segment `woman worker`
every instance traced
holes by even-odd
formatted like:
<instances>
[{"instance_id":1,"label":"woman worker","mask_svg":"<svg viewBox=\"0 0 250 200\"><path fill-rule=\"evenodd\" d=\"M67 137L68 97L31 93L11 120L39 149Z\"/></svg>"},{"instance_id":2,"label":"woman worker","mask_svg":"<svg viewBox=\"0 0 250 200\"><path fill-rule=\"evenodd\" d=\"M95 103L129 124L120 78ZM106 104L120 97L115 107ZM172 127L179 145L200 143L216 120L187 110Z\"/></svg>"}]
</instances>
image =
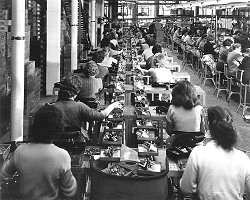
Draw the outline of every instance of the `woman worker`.
<instances>
[{"instance_id":1,"label":"woman worker","mask_svg":"<svg viewBox=\"0 0 250 200\"><path fill-rule=\"evenodd\" d=\"M208 123L212 140L204 146L198 146L193 149L190 155L180 183L181 190L186 194L196 193L200 200L206 200L210 199L223 200L227 199L238 200L243 200L243 196L246 191L247 199L250 199L250 161L247 155L243 152L234 148L234 146L237 141L237 134L235 129L232 124L232 116L229 110L216 106L208 108L207 112L208 118Z\"/></svg>"},{"instance_id":2,"label":"woman worker","mask_svg":"<svg viewBox=\"0 0 250 200\"><path fill-rule=\"evenodd\" d=\"M63 115L61 111L52 105L46 105L39 109L35 114L31 132L31 142L22 144L15 150L10 159L3 165L0 176L0 180L11 178L17 171L19 175L19 191L20 195L18 199L33 200L53 200L58 199L59 191L66 198L71 198L73 199L77 189L77 183L71 171L71 159L67 151L58 147L53 144L54 139L58 138L63 130Z\"/></svg>"},{"instance_id":3,"label":"woman worker","mask_svg":"<svg viewBox=\"0 0 250 200\"><path fill-rule=\"evenodd\" d=\"M166 119L167 119L167 126L166 130L169 135L172 135L173 133L184 132L188 132L192 133L197 132L204 132L203 120L202 116L203 116L202 112L203 108L200 104L195 94L195 89L191 84L189 81L181 81L173 88L172 95L172 99L171 104L168 111Z\"/></svg>"},{"instance_id":4,"label":"woman worker","mask_svg":"<svg viewBox=\"0 0 250 200\"><path fill-rule=\"evenodd\" d=\"M105 109L101 111L97 111L96 109L93 109L81 102L77 102L74 100L78 93L80 89L82 84L82 79L78 76L74 75L66 78L61 82L61 84L58 96L58 100L53 105L57 108L63 113L64 119L65 134L68 132L77 131L81 131L83 123L88 122L97 121L101 121L109 115L111 111L115 108L121 108L121 106L120 102L115 102L111 104ZM80 135L77 139L81 140L81 139Z\"/></svg>"}]
</instances>

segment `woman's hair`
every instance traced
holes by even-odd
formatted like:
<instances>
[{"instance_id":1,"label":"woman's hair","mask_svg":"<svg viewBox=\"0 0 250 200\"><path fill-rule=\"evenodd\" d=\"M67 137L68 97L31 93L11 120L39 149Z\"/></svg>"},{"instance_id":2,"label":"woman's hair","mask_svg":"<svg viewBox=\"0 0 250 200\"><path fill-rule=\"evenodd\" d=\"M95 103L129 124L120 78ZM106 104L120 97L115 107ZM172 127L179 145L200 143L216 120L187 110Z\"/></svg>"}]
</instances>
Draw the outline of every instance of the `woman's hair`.
<instances>
[{"instance_id":1,"label":"woman's hair","mask_svg":"<svg viewBox=\"0 0 250 200\"><path fill-rule=\"evenodd\" d=\"M111 39L116 39L116 33L113 31L111 31L109 35L110 35L110 39L113 40Z\"/></svg>"},{"instance_id":2,"label":"woman's hair","mask_svg":"<svg viewBox=\"0 0 250 200\"><path fill-rule=\"evenodd\" d=\"M154 46L156 43L155 39L151 38L150 38L146 40L147 44L150 46Z\"/></svg>"},{"instance_id":3,"label":"woman's hair","mask_svg":"<svg viewBox=\"0 0 250 200\"><path fill-rule=\"evenodd\" d=\"M30 134L32 141L37 142L46 143L50 142L59 137L59 135L63 132L63 128L64 126L63 121L64 121L62 112L59 109L52 105L46 105L42 107L35 113L33 124L31 126Z\"/></svg>"},{"instance_id":4,"label":"woman's hair","mask_svg":"<svg viewBox=\"0 0 250 200\"><path fill-rule=\"evenodd\" d=\"M223 41L223 46L231 46L233 43L234 42L230 39L227 39Z\"/></svg>"},{"instance_id":5,"label":"woman's hair","mask_svg":"<svg viewBox=\"0 0 250 200\"><path fill-rule=\"evenodd\" d=\"M93 61L88 61L90 62L86 63L86 65L83 71L83 73L84 73L86 77L94 76L98 74L99 72L99 70L97 64Z\"/></svg>"},{"instance_id":6,"label":"woman's hair","mask_svg":"<svg viewBox=\"0 0 250 200\"><path fill-rule=\"evenodd\" d=\"M172 99L171 104L172 104L177 107L183 106L183 108L188 110L191 109L197 105L199 105L198 99L197 98L195 94L195 89L189 81L181 81L177 83L177 85L173 88L172 95Z\"/></svg>"},{"instance_id":7,"label":"woman's hair","mask_svg":"<svg viewBox=\"0 0 250 200\"><path fill-rule=\"evenodd\" d=\"M227 150L231 150L233 146L237 141L237 135L235 130L232 124L233 120L232 119L232 115L228 109L217 106L213 107L208 108L207 112L209 125L210 133L212 138L218 142L216 143L222 147L222 148Z\"/></svg>"},{"instance_id":8,"label":"woman's hair","mask_svg":"<svg viewBox=\"0 0 250 200\"><path fill-rule=\"evenodd\" d=\"M79 91L82 86L82 81L81 77L80 77L76 75L71 75L66 77L60 82L59 83L59 87L60 89L58 93L58 100L67 100L72 97L73 97L78 94Z\"/></svg>"},{"instance_id":9,"label":"woman's hair","mask_svg":"<svg viewBox=\"0 0 250 200\"><path fill-rule=\"evenodd\" d=\"M207 34L204 34L200 37L203 39L205 39L206 38L207 40Z\"/></svg>"},{"instance_id":10,"label":"woman's hair","mask_svg":"<svg viewBox=\"0 0 250 200\"><path fill-rule=\"evenodd\" d=\"M100 63L104 60L105 56L105 51L103 50L99 50L95 52L92 59L93 59L93 61L97 62L95 63Z\"/></svg>"},{"instance_id":11,"label":"woman's hair","mask_svg":"<svg viewBox=\"0 0 250 200\"><path fill-rule=\"evenodd\" d=\"M189 30L188 33L189 36L191 36L195 33L191 30Z\"/></svg>"},{"instance_id":12,"label":"woman's hair","mask_svg":"<svg viewBox=\"0 0 250 200\"><path fill-rule=\"evenodd\" d=\"M102 39L100 43L100 47L103 48L107 46L109 46L110 41L111 39L110 34L106 34L103 39Z\"/></svg>"},{"instance_id":13,"label":"woman's hair","mask_svg":"<svg viewBox=\"0 0 250 200\"><path fill-rule=\"evenodd\" d=\"M188 34L188 30L186 29L185 29L182 31L182 35L186 34L187 32Z\"/></svg>"},{"instance_id":14,"label":"woman's hair","mask_svg":"<svg viewBox=\"0 0 250 200\"><path fill-rule=\"evenodd\" d=\"M212 34L208 34L210 35L207 35L207 40L210 41L214 41L214 36Z\"/></svg>"},{"instance_id":15,"label":"woman's hair","mask_svg":"<svg viewBox=\"0 0 250 200\"><path fill-rule=\"evenodd\" d=\"M232 46L232 50L236 50L234 49L239 48L241 47L241 44L238 43L234 43Z\"/></svg>"},{"instance_id":16,"label":"woman's hair","mask_svg":"<svg viewBox=\"0 0 250 200\"><path fill-rule=\"evenodd\" d=\"M162 48L160 44L155 44L152 49L152 53L154 54L158 53L162 53Z\"/></svg>"}]
</instances>

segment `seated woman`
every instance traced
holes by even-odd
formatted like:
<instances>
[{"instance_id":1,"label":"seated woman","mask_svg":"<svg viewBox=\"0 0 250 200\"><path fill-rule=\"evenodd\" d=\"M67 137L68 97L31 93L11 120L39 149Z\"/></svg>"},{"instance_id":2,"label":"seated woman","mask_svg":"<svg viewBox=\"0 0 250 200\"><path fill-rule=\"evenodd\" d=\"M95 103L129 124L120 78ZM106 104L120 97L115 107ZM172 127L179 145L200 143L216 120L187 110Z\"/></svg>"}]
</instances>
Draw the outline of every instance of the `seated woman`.
<instances>
[{"instance_id":1,"label":"seated woman","mask_svg":"<svg viewBox=\"0 0 250 200\"><path fill-rule=\"evenodd\" d=\"M222 200L227 199L242 200L245 192L248 200L250 197L250 161L247 155L243 152L234 148L237 141L237 134L235 129L232 124L232 116L229 110L216 106L214 107L210 107L207 111L209 127L212 140L204 146L198 146L193 149L190 155L180 183L180 187L184 194L189 194L196 193L198 199L203 200L211 199Z\"/></svg>"},{"instance_id":2,"label":"seated woman","mask_svg":"<svg viewBox=\"0 0 250 200\"><path fill-rule=\"evenodd\" d=\"M104 52L104 58L100 64L109 68L112 67L113 64L117 64L118 63L117 59L114 58L110 56L110 48L109 46L106 46L102 47L102 48Z\"/></svg>"},{"instance_id":3,"label":"seated woman","mask_svg":"<svg viewBox=\"0 0 250 200\"><path fill-rule=\"evenodd\" d=\"M162 53L162 48L160 44L155 44L152 49L152 51L153 55L148 58L146 62L146 66L145 69L149 70L151 68L155 68L155 63L156 65L155 58L156 54Z\"/></svg>"},{"instance_id":4,"label":"seated woman","mask_svg":"<svg viewBox=\"0 0 250 200\"><path fill-rule=\"evenodd\" d=\"M78 76L75 75L67 77L61 82L61 84L58 96L58 100L53 105L57 108L62 111L64 118L64 122L65 132L76 131L81 131L83 127L82 126L84 122L100 121L107 117L111 111L115 108L120 108L121 106L120 102L115 102L111 104L105 109L101 111L100 112L94 109L91 109L90 107L83 103L74 101L74 100L82 86L82 79ZM80 137L76 139L83 139Z\"/></svg>"},{"instance_id":5,"label":"seated woman","mask_svg":"<svg viewBox=\"0 0 250 200\"><path fill-rule=\"evenodd\" d=\"M110 39L109 43L110 49L110 55L113 56L120 54L124 51L123 50L119 50L120 48L118 44L117 35L114 31L111 31L110 34Z\"/></svg>"},{"instance_id":6,"label":"seated woman","mask_svg":"<svg viewBox=\"0 0 250 200\"><path fill-rule=\"evenodd\" d=\"M188 50L192 48L194 46L195 42L195 40L194 42L192 38L193 34L193 31L191 30L190 29L187 33L187 34L184 39L183 42L186 43L186 47Z\"/></svg>"},{"instance_id":7,"label":"seated woman","mask_svg":"<svg viewBox=\"0 0 250 200\"><path fill-rule=\"evenodd\" d=\"M250 52L248 49L248 51L244 53L244 57L242 61L242 63L239 68L239 69L244 70L243 74L242 81L244 84L249 84L250 82Z\"/></svg>"},{"instance_id":8,"label":"seated woman","mask_svg":"<svg viewBox=\"0 0 250 200\"><path fill-rule=\"evenodd\" d=\"M152 50L153 46L157 43L156 42L153 38L149 37L148 37L146 41L147 45L148 43L149 48L147 48L143 51L142 56L144 58L144 62L145 60L147 63L147 61L153 54Z\"/></svg>"},{"instance_id":9,"label":"seated woman","mask_svg":"<svg viewBox=\"0 0 250 200\"><path fill-rule=\"evenodd\" d=\"M92 59L93 59L93 61L97 64L99 72L95 77L96 78L101 78L103 80L105 76L109 73L108 68L107 66L106 66L102 63L105 57L105 51L103 50L99 50L95 52Z\"/></svg>"},{"instance_id":10,"label":"seated woman","mask_svg":"<svg viewBox=\"0 0 250 200\"><path fill-rule=\"evenodd\" d=\"M204 45L204 49L203 54L205 55L209 55L209 54L213 56L214 59L216 55L215 48L217 47L215 46L214 39L213 35L208 35L207 38L207 40L205 44Z\"/></svg>"},{"instance_id":11,"label":"seated woman","mask_svg":"<svg viewBox=\"0 0 250 200\"><path fill-rule=\"evenodd\" d=\"M233 45L233 41L229 39L225 39L227 40L224 40L222 44L224 46L220 47L218 59L218 63L217 64L216 69L223 72L224 70L224 64L228 63L227 62L227 56L229 52L229 48L230 50L232 43Z\"/></svg>"},{"instance_id":12,"label":"seated woman","mask_svg":"<svg viewBox=\"0 0 250 200\"><path fill-rule=\"evenodd\" d=\"M168 68L167 64L169 63L169 62L165 60L165 55L160 53L161 54L156 55L153 61L151 62L154 62L154 65L152 65L153 68L148 69L150 70L142 69L141 67L137 67L137 69L141 71L143 75L150 75L151 77L151 82L156 83L166 83L171 82L172 78L171 68Z\"/></svg>"},{"instance_id":13,"label":"seated woman","mask_svg":"<svg viewBox=\"0 0 250 200\"><path fill-rule=\"evenodd\" d=\"M234 43L232 46L232 51L228 53L227 59L228 69L228 75L231 76L235 76L236 74L236 72L241 63L243 59L242 53L241 50L241 44L237 43Z\"/></svg>"},{"instance_id":14,"label":"seated woman","mask_svg":"<svg viewBox=\"0 0 250 200\"><path fill-rule=\"evenodd\" d=\"M200 39L199 41L198 39L196 44L199 50L202 50L200 51L204 52L204 45L206 44L207 40L207 35L205 34L203 34Z\"/></svg>"},{"instance_id":15,"label":"seated woman","mask_svg":"<svg viewBox=\"0 0 250 200\"><path fill-rule=\"evenodd\" d=\"M173 35L173 41L177 43L178 45L181 41L181 27L177 27L177 28Z\"/></svg>"},{"instance_id":16,"label":"seated woman","mask_svg":"<svg viewBox=\"0 0 250 200\"><path fill-rule=\"evenodd\" d=\"M172 95L172 100L166 117L167 123L167 125L166 130L169 135L171 135L175 132L204 132L204 129L202 117L202 112L203 108L200 104L195 94L195 89L191 84L189 81L181 81L173 88Z\"/></svg>"},{"instance_id":17,"label":"seated woman","mask_svg":"<svg viewBox=\"0 0 250 200\"><path fill-rule=\"evenodd\" d=\"M0 180L4 180L13 176L17 171L19 175L19 191L20 195L18 199L58 199L59 191L66 199L70 198L74 199L77 188L77 183L71 171L71 159L69 153L65 150L58 147L53 144L53 140L57 138L63 130L63 115L61 111L52 105L47 105L42 107L35 113L34 120L31 129L31 142L20 145L14 152L9 160L5 162L2 168L0 176Z\"/></svg>"},{"instance_id":18,"label":"seated woman","mask_svg":"<svg viewBox=\"0 0 250 200\"><path fill-rule=\"evenodd\" d=\"M98 99L99 96L98 96L103 88L103 86L102 79L94 77L99 74L99 70L97 65L94 61L90 61L86 64L85 68L83 68L81 76L82 80L82 86L76 98L76 101L79 101L78 100L84 103L87 103L88 101L92 101L96 99Z\"/></svg>"}]
</instances>

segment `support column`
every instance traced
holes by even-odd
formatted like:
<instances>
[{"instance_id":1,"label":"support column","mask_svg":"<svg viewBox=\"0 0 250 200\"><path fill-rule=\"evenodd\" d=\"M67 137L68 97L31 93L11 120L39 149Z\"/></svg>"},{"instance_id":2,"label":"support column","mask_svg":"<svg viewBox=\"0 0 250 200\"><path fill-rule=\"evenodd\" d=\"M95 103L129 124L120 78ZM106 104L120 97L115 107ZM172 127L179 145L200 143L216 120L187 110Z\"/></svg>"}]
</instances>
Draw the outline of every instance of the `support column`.
<instances>
[{"instance_id":1,"label":"support column","mask_svg":"<svg viewBox=\"0 0 250 200\"><path fill-rule=\"evenodd\" d=\"M78 28L78 0L71 0L71 71L76 70L77 68L77 46Z\"/></svg>"},{"instance_id":2,"label":"support column","mask_svg":"<svg viewBox=\"0 0 250 200\"><path fill-rule=\"evenodd\" d=\"M105 17L104 16L104 0L101 0L101 18ZM102 41L103 38L104 26L103 22L101 22L100 27L101 36L100 38Z\"/></svg>"},{"instance_id":3,"label":"support column","mask_svg":"<svg viewBox=\"0 0 250 200\"><path fill-rule=\"evenodd\" d=\"M155 17L159 17L159 0L155 0Z\"/></svg>"},{"instance_id":4,"label":"support column","mask_svg":"<svg viewBox=\"0 0 250 200\"><path fill-rule=\"evenodd\" d=\"M60 45L61 23L61 1L49 0L47 0L47 49L47 53L46 58L47 56L46 66L47 64L46 73L46 95L52 95L53 87L55 82L59 82L60 80Z\"/></svg>"},{"instance_id":5,"label":"support column","mask_svg":"<svg viewBox=\"0 0 250 200\"><path fill-rule=\"evenodd\" d=\"M96 13L96 0L91 0L91 39L92 47L95 48L96 46L96 20L95 22L96 16L95 17Z\"/></svg>"},{"instance_id":6,"label":"support column","mask_svg":"<svg viewBox=\"0 0 250 200\"><path fill-rule=\"evenodd\" d=\"M218 19L216 9L216 5L213 9L213 10L215 17L215 40L216 44L218 39L217 38L217 31L218 27L217 22L218 24Z\"/></svg>"},{"instance_id":7,"label":"support column","mask_svg":"<svg viewBox=\"0 0 250 200\"><path fill-rule=\"evenodd\" d=\"M12 55L11 59L12 63L11 68L11 141L23 141L23 122L24 100L24 61L25 39L25 0L12 0Z\"/></svg>"}]
</instances>

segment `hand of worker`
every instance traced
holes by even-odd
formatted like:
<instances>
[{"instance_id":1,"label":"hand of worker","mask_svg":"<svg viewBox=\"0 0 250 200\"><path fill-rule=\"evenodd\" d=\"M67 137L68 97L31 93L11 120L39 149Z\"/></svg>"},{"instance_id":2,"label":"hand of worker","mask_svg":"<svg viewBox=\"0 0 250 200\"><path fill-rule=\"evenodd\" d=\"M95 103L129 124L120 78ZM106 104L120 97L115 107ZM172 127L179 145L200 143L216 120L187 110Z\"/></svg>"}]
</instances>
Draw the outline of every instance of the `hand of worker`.
<instances>
[{"instance_id":1,"label":"hand of worker","mask_svg":"<svg viewBox=\"0 0 250 200\"><path fill-rule=\"evenodd\" d=\"M123 107L122 102L118 101L115 102L111 104L114 108L120 108L121 109Z\"/></svg>"}]
</instances>

